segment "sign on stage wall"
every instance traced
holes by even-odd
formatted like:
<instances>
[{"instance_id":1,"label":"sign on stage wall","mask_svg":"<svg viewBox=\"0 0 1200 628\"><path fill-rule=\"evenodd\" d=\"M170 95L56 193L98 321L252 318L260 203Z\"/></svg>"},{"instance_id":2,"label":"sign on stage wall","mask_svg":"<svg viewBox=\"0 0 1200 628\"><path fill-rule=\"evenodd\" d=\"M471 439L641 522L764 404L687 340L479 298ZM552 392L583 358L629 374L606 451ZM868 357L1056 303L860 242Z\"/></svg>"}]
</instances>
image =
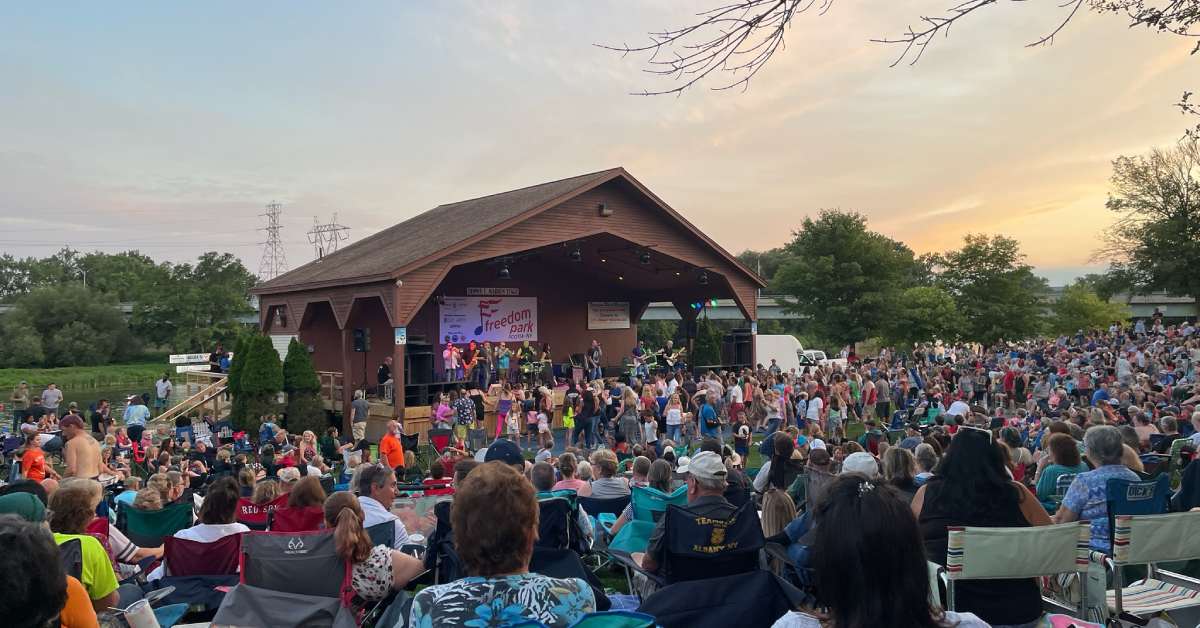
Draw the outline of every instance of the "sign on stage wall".
<instances>
[{"instance_id":1,"label":"sign on stage wall","mask_svg":"<svg viewBox=\"0 0 1200 628\"><path fill-rule=\"evenodd\" d=\"M520 293L519 288L511 287L467 287L465 293L469 296L519 296Z\"/></svg>"},{"instance_id":2,"label":"sign on stage wall","mask_svg":"<svg viewBox=\"0 0 1200 628\"><path fill-rule=\"evenodd\" d=\"M439 337L443 340L449 336L451 342L460 343L474 339L478 341L507 342L537 339L537 297L485 296L481 297L445 297L439 307Z\"/></svg>"},{"instance_id":3,"label":"sign on stage wall","mask_svg":"<svg viewBox=\"0 0 1200 628\"><path fill-rule=\"evenodd\" d=\"M626 302L588 302L588 330L630 329L630 304Z\"/></svg>"}]
</instances>

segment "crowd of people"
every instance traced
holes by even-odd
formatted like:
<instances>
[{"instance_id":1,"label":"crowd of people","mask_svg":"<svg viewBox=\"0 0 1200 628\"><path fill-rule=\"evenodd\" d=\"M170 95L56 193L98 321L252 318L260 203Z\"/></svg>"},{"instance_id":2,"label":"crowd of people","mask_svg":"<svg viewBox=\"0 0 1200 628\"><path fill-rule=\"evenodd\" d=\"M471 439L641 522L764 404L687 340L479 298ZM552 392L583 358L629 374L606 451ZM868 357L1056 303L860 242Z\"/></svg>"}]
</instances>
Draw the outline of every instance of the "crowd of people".
<instances>
[{"instance_id":1,"label":"crowd of people","mask_svg":"<svg viewBox=\"0 0 1200 628\"><path fill-rule=\"evenodd\" d=\"M106 516L104 480L117 508L155 510L182 503L200 503L194 524L175 535L208 543L249 529L237 520L239 502L266 508L287 494L287 507L321 510L322 525L333 531L338 553L353 566L352 588L361 600L377 600L419 576L425 565L401 549L423 541L392 508L404 483L452 500L450 519L466 578L422 588L411 605L410 625L499 625L524 618L565 627L597 606L588 583L528 573L538 527L538 495L564 490L595 499L621 498L642 486L669 493L685 485L689 510L717 520L752 502L760 510L764 538L784 546L796 579L816 593L816 604L779 617L778 626L1034 626L1042 614L1042 587L1032 578L960 584L955 614L932 607L925 560L946 564L948 526L1022 527L1089 520L1093 551L1112 553L1104 486L1110 478L1137 480L1163 472L1160 455L1188 460L1200 442L1200 336L1194 326L1153 322L994 346L930 344L834 364L784 371L773 365L698 375L671 369L621 381L566 382L560 408L550 387L505 382L500 391L496 439L477 452L470 451L467 429L478 427L484 414L481 388L452 393L432 411L436 424L456 427L457 439L423 473L402 445L400 425L393 420L376 448L356 433L290 434L275 417L265 417L257 445L221 442L210 434L180 443L169 430L110 425L94 434L74 412L57 418L64 470L48 463L40 430L31 433L20 456L23 479L3 488L0 515L0 572L34 573L36 564L56 564L53 545L79 539L85 565L79 580L51 570L0 597L0 614L20 607L36 626L57 615L64 626L91 626L97 612L138 599L143 590L121 581L141 559L162 557L162 547L137 547L112 525L103 544L87 533L97 516ZM1183 468L1171 508L1185 511L1200 506L1200 464ZM666 548L661 520L637 564L651 575L664 566ZM392 521L391 543L372 543L366 529ZM119 463L136 443L144 454L142 474ZM602 534L582 507L575 524L587 538ZM565 443L556 443L547 425L557 412L568 429ZM615 534L633 518L627 509L610 531ZM327 491L322 475L345 490Z\"/></svg>"}]
</instances>

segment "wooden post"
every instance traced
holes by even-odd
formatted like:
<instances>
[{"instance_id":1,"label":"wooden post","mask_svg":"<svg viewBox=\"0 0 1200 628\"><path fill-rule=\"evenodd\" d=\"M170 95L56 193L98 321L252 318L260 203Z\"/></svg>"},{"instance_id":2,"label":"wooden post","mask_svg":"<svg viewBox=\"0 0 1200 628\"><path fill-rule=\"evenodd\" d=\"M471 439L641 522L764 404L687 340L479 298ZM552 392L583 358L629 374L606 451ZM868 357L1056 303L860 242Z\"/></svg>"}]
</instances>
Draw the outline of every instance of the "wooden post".
<instances>
[{"instance_id":1,"label":"wooden post","mask_svg":"<svg viewBox=\"0 0 1200 628\"><path fill-rule=\"evenodd\" d=\"M342 434L351 434L350 420L351 412L351 403L354 393L352 384L347 383L353 381L351 374L353 351L351 332L347 327L341 327L342 368L343 376L342 405ZM332 398L336 402L336 380L331 390Z\"/></svg>"},{"instance_id":2,"label":"wooden post","mask_svg":"<svg viewBox=\"0 0 1200 628\"><path fill-rule=\"evenodd\" d=\"M393 381L393 416L404 426L403 418L404 416L406 379L405 356L406 345L394 345L392 357L393 361L391 372Z\"/></svg>"}]
</instances>

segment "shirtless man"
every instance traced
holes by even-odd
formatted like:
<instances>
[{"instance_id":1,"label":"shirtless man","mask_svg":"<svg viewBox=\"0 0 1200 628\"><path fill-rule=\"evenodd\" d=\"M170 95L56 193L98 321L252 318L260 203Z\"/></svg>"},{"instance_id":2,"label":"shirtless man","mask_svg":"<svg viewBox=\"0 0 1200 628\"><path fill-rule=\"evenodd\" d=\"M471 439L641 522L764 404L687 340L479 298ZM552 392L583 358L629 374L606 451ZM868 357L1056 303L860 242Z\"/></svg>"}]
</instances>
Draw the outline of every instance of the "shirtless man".
<instances>
[{"instance_id":1,"label":"shirtless man","mask_svg":"<svg viewBox=\"0 0 1200 628\"><path fill-rule=\"evenodd\" d=\"M98 479L100 474L100 449L99 444L91 435L84 426L83 420L76 415L69 415L59 422L59 426L62 430L62 436L67 441L63 451L66 464L65 477L82 477L92 479Z\"/></svg>"}]
</instances>

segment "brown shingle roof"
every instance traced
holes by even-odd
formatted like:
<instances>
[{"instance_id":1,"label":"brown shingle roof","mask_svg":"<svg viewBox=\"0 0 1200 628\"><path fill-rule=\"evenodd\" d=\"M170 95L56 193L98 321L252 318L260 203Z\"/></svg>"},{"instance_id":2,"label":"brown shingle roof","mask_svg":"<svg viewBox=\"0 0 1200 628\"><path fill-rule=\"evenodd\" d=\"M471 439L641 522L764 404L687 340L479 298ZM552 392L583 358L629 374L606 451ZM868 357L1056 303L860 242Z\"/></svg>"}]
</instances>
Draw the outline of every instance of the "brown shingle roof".
<instances>
[{"instance_id":1,"label":"brown shingle roof","mask_svg":"<svg viewBox=\"0 0 1200 628\"><path fill-rule=\"evenodd\" d=\"M327 256L321 260L308 263L255 287L253 293L275 292L312 284L324 285L343 281L358 282L368 279L382 279L401 268L431 256L458 243L490 230L505 222L561 197L593 187L618 176L624 171L614 168L473 199L441 205L367 237Z\"/></svg>"}]
</instances>

